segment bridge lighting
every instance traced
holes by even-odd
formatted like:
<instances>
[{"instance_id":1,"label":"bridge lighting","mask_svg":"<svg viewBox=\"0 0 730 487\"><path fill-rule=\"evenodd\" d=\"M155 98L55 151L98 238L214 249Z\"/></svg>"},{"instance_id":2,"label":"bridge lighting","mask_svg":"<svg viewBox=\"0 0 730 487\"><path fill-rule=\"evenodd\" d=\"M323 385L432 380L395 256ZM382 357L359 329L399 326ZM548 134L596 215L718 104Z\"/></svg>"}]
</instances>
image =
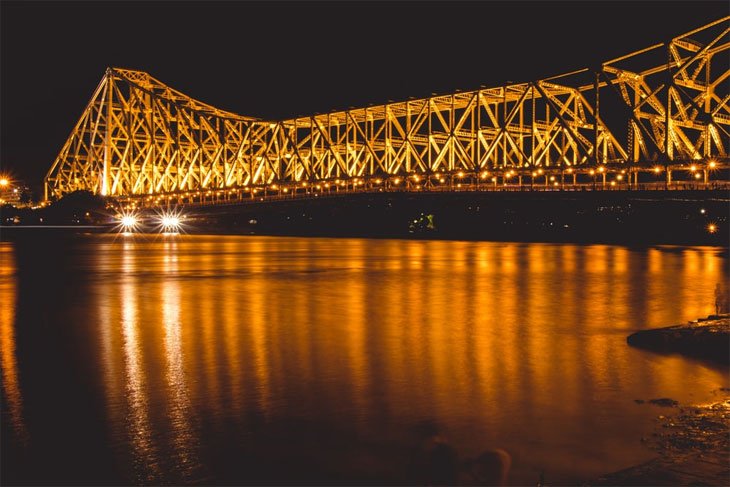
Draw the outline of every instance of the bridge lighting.
<instances>
[{"instance_id":1,"label":"bridge lighting","mask_svg":"<svg viewBox=\"0 0 730 487\"><path fill-rule=\"evenodd\" d=\"M691 171L694 172L697 170L697 166L695 165L691 165L690 168Z\"/></svg>"},{"instance_id":2,"label":"bridge lighting","mask_svg":"<svg viewBox=\"0 0 730 487\"><path fill-rule=\"evenodd\" d=\"M658 166L655 166L653 169L654 173L659 174L661 172L662 168Z\"/></svg>"},{"instance_id":3,"label":"bridge lighting","mask_svg":"<svg viewBox=\"0 0 730 487\"><path fill-rule=\"evenodd\" d=\"M158 215L158 223L161 229L162 233L167 234L174 234L179 233L182 226L182 216L180 212L168 210Z\"/></svg>"},{"instance_id":4,"label":"bridge lighting","mask_svg":"<svg viewBox=\"0 0 730 487\"><path fill-rule=\"evenodd\" d=\"M531 175L533 178L537 176L537 172L533 171L531 174Z\"/></svg>"},{"instance_id":5,"label":"bridge lighting","mask_svg":"<svg viewBox=\"0 0 730 487\"><path fill-rule=\"evenodd\" d=\"M174 216L164 216L161 218L161 222L164 227L177 227L180 225L180 221L178 217Z\"/></svg>"},{"instance_id":6,"label":"bridge lighting","mask_svg":"<svg viewBox=\"0 0 730 487\"><path fill-rule=\"evenodd\" d=\"M395 178L393 182L395 184L393 185L398 185L400 183L400 179L399 178Z\"/></svg>"},{"instance_id":7,"label":"bridge lighting","mask_svg":"<svg viewBox=\"0 0 730 487\"><path fill-rule=\"evenodd\" d=\"M559 184L556 180L553 184L553 186L557 187Z\"/></svg>"},{"instance_id":8,"label":"bridge lighting","mask_svg":"<svg viewBox=\"0 0 730 487\"><path fill-rule=\"evenodd\" d=\"M573 170L572 168L568 168L567 171L569 174L572 174Z\"/></svg>"},{"instance_id":9,"label":"bridge lighting","mask_svg":"<svg viewBox=\"0 0 730 487\"><path fill-rule=\"evenodd\" d=\"M136 228L138 224L138 220L136 216L133 212L127 211L118 216L118 226L121 231L126 234L133 232Z\"/></svg>"},{"instance_id":10,"label":"bridge lighting","mask_svg":"<svg viewBox=\"0 0 730 487\"><path fill-rule=\"evenodd\" d=\"M708 164L711 169L712 169L716 168L717 164L715 161L710 161Z\"/></svg>"},{"instance_id":11,"label":"bridge lighting","mask_svg":"<svg viewBox=\"0 0 730 487\"><path fill-rule=\"evenodd\" d=\"M717 232L717 228L716 224L712 223L709 223L706 228L708 232L709 233L713 234Z\"/></svg>"},{"instance_id":12,"label":"bridge lighting","mask_svg":"<svg viewBox=\"0 0 730 487\"><path fill-rule=\"evenodd\" d=\"M591 176L595 175L595 172L592 168L591 170L590 168L589 173Z\"/></svg>"},{"instance_id":13,"label":"bridge lighting","mask_svg":"<svg viewBox=\"0 0 730 487\"><path fill-rule=\"evenodd\" d=\"M621 181L623 178L624 177L620 174L616 176L616 179L619 181Z\"/></svg>"},{"instance_id":14,"label":"bridge lighting","mask_svg":"<svg viewBox=\"0 0 730 487\"><path fill-rule=\"evenodd\" d=\"M461 171L460 170L457 174L457 175L459 178L463 178L464 177L464 173Z\"/></svg>"},{"instance_id":15,"label":"bridge lighting","mask_svg":"<svg viewBox=\"0 0 730 487\"><path fill-rule=\"evenodd\" d=\"M445 181L445 179L444 178L440 178L439 181L440 183L444 183Z\"/></svg>"},{"instance_id":16,"label":"bridge lighting","mask_svg":"<svg viewBox=\"0 0 730 487\"><path fill-rule=\"evenodd\" d=\"M698 172L697 171L694 175L695 179L699 179L703 176Z\"/></svg>"},{"instance_id":17,"label":"bridge lighting","mask_svg":"<svg viewBox=\"0 0 730 487\"><path fill-rule=\"evenodd\" d=\"M283 192L286 193L288 193L288 188L284 187L286 188L283 188Z\"/></svg>"},{"instance_id":18,"label":"bridge lighting","mask_svg":"<svg viewBox=\"0 0 730 487\"><path fill-rule=\"evenodd\" d=\"M603 173L605 170L606 169L602 166L601 165L598 169L599 172Z\"/></svg>"},{"instance_id":19,"label":"bridge lighting","mask_svg":"<svg viewBox=\"0 0 730 487\"><path fill-rule=\"evenodd\" d=\"M542 168L539 168L541 169L537 169L539 170L537 171L539 175L542 175L544 172Z\"/></svg>"},{"instance_id":20,"label":"bridge lighting","mask_svg":"<svg viewBox=\"0 0 730 487\"><path fill-rule=\"evenodd\" d=\"M610 184L612 186L616 186L616 181L611 181Z\"/></svg>"},{"instance_id":21,"label":"bridge lighting","mask_svg":"<svg viewBox=\"0 0 730 487\"><path fill-rule=\"evenodd\" d=\"M0 187L7 187L10 183L10 182L7 178L3 177L1 178L0 179Z\"/></svg>"},{"instance_id":22,"label":"bridge lighting","mask_svg":"<svg viewBox=\"0 0 730 487\"><path fill-rule=\"evenodd\" d=\"M550 178L549 178L551 182L554 181L555 181L555 176L550 176Z\"/></svg>"}]
</instances>

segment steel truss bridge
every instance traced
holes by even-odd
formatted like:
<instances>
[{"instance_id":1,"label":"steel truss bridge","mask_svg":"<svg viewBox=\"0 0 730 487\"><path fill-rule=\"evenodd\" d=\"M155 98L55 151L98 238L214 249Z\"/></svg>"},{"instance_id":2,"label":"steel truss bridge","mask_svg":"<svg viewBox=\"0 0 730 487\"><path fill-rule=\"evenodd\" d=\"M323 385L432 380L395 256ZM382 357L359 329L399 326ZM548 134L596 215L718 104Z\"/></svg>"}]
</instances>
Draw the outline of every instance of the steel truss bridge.
<instances>
[{"instance_id":1,"label":"steel truss bridge","mask_svg":"<svg viewBox=\"0 0 730 487\"><path fill-rule=\"evenodd\" d=\"M351 191L433 191L531 189L543 190L641 188L730 187L730 79L730 16L671 39L589 68L545 79L278 121L256 119L225 111L190 98L143 72L109 67L45 178L45 198L53 200L75 190L88 190L137 207L167 204L197 204L293 197L312 197Z\"/></svg>"}]
</instances>

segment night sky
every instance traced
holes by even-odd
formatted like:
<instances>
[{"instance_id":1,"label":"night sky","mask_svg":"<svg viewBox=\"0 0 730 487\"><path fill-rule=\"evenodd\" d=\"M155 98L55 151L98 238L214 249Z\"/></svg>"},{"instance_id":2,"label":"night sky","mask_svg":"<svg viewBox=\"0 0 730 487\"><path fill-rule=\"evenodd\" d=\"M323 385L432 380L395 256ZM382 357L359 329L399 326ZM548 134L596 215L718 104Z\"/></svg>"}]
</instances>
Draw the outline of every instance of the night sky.
<instances>
[{"instance_id":1,"label":"night sky","mask_svg":"<svg viewBox=\"0 0 730 487\"><path fill-rule=\"evenodd\" d=\"M728 1L578 2L264 2L22 2L2 0L0 7L0 170L39 189L43 178L80 115L108 65L146 71L159 80L201 101L245 115L277 119L449 92L503 84L508 81L529 81L584 67L663 41L729 14Z\"/></svg>"}]
</instances>

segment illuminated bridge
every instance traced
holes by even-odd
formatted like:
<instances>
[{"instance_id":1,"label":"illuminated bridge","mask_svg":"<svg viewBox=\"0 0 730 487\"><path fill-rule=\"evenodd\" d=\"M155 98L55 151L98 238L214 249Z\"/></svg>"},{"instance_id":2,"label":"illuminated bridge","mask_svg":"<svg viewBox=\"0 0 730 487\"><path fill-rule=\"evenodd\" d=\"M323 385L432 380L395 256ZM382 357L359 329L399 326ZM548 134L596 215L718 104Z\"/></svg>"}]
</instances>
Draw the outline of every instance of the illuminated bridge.
<instances>
[{"instance_id":1,"label":"illuminated bridge","mask_svg":"<svg viewBox=\"0 0 730 487\"><path fill-rule=\"evenodd\" d=\"M310 198L338 193L394 191L463 191L730 188L730 139L729 78L730 16L664 42L602 63L598 66L535 81L479 89L279 121L257 119L225 111L190 98L143 72L109 67L45 178L45 199L55 199L75 190L88 190L137 207L176 204L202 204L288 198Z\"/></svg>"}]
</instances>

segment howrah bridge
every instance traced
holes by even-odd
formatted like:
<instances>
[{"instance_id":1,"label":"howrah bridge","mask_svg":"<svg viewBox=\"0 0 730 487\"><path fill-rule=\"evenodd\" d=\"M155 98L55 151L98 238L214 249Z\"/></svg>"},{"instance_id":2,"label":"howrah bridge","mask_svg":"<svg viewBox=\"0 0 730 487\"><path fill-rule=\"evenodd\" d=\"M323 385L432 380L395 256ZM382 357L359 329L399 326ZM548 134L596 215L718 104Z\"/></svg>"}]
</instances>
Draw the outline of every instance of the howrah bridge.
<instances>
[{"instance_id":1,"label":"howrah bridge","mask_svg":"<svg viewBox=\"0 0 730 487\"><path fill-rule=\"evenodd\" d=\"M75 190L87 190L136 208L170 205L201 205L295 198L309 198L356 192L408 191L553 191L635 189L730 188L730 82L730 16L678 36L588 68L535 81L497 86L284 120L264 120L229 112L192 99L144 72L109 67L45 178L45 200L57 199Z\"/></svg>"}]
</instances>

